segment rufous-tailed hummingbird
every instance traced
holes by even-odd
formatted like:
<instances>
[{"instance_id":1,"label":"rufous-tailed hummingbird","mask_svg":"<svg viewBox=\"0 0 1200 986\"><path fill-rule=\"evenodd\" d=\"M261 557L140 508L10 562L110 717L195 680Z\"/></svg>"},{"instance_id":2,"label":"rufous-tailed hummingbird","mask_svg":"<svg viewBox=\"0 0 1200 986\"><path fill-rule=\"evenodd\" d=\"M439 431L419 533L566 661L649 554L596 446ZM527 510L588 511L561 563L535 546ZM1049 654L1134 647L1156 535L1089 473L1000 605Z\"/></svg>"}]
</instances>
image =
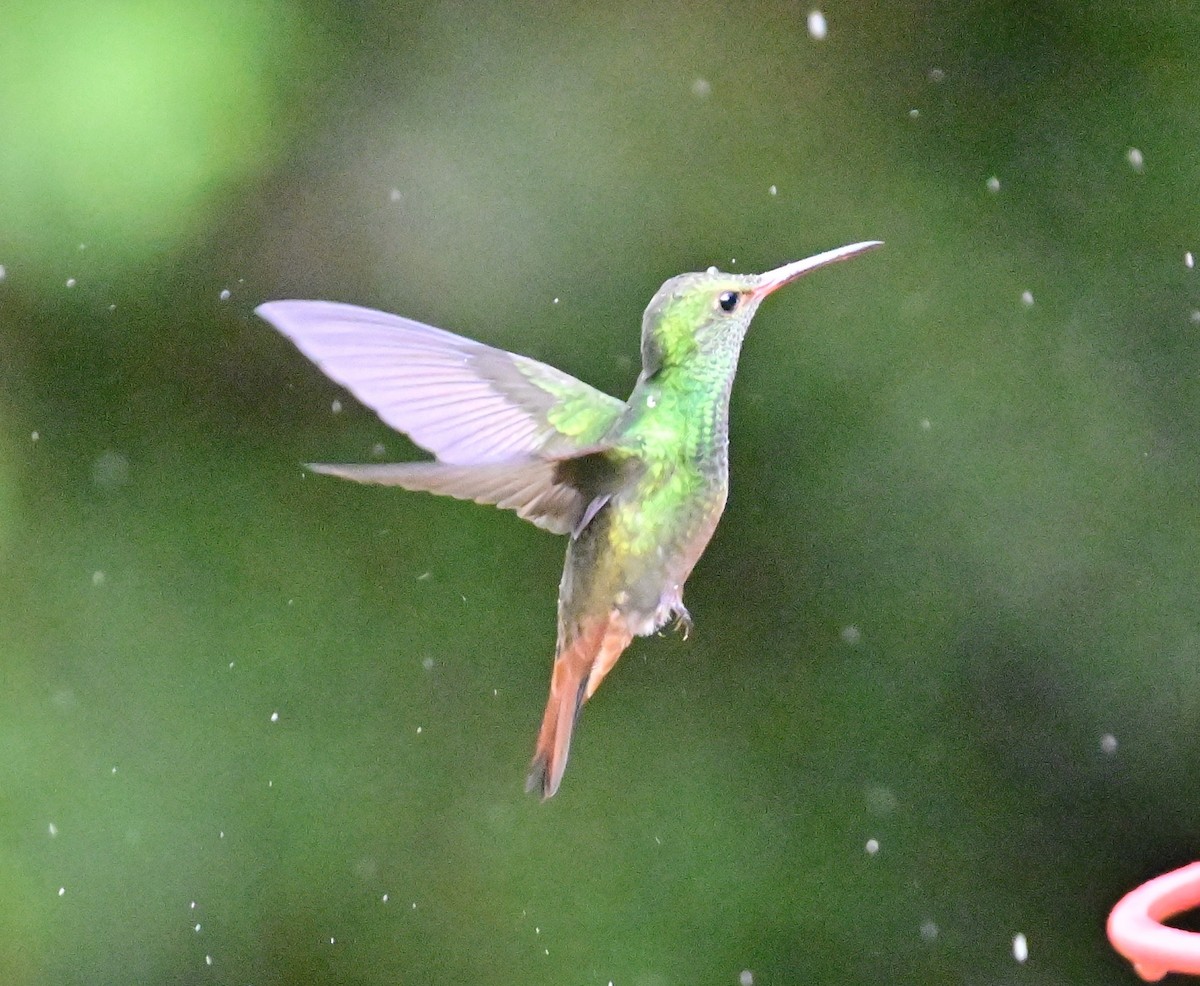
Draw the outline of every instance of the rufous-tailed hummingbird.
<instances>
[{"instance_id":1,"label":"rufous-tailed hummingbird","mask_svg":"<svg viewBox=\"0 0 1200 986\"><path fill-rule=\"evenodd\" d=\"M756 275L735 275L715 270L680 275L665 282L644 312L641 345L642 371L627 402L614 398L552 367L402 317L339 303L291 300L266 303L255 310L384 421L436 456L433 462L357 465L311 464L312 471L358 481L432 492L510 509L540 527L569 538L558 603L558 635L549 696L526 786L548 799L559 788L577 715L634 637L651 634L673 619L691 625L682 598L684 583L710 540L726 503L728 484L728 405L742 342L756 309L767 295L813 270L881 246L877 240L848 245Z\"/></svg>"}]
</instances>

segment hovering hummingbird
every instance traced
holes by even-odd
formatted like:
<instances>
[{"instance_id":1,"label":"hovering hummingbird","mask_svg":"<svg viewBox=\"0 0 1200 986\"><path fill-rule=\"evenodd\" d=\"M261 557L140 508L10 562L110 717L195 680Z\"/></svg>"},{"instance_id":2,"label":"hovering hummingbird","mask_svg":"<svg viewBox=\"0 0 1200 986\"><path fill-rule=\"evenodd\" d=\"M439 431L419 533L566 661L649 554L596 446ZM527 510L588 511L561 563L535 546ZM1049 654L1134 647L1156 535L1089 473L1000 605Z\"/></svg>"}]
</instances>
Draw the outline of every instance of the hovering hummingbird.
<instances>
[{"instance_id":1,"label":"hovering hummingbird","mask_svg":"<svg viewBox=\"0 0 1200 986\"><path fill-rule=\"evenodd\" d=\"M840 247L755 276L709 271L670 278L655 294L643 316L640 375L628 401L616 399L550 366L409 319L349 305L318 301L274 301L255 309L333 380L344 386L388 424L434 455L436 461L364 465L311 464L312 471L356 481L432 492L510 509L543 529L570 536L558 599L558 633L549 696L525 789L549 798L559 789L577 716L634 637L652 634L673 619L686 630L691 620L682 600L684 584L712 536L725 505L728 487L728 403L742 343L754 313L767 295L813 270L881 246L878 240Z\"/></svg>"}]
</instances>

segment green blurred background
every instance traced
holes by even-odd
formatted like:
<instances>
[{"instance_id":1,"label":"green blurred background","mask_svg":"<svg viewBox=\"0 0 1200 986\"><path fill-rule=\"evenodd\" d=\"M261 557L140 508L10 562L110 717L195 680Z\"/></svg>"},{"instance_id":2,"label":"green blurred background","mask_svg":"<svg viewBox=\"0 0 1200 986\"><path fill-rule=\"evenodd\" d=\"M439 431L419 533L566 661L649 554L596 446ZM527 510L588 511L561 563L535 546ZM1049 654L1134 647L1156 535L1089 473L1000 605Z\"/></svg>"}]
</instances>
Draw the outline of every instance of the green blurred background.
<instances>
[{"instance_id":1,"label":"green blurred background","mask_svg":"<svg viewBox=\"0 0 1200 986\"><path fill-rule=\"evenodd\" d=\"M821 40L801 4L375 2L11 0L0 50L0 983L418 984L1131 983L1102 933L1108 907L1140 879L1200 856L1200 285L1185 256L1200 247L1200 11L1182 3L829 2ZM695 634L637 641L585 714L561 793L544 806L521 791L548 679L563 542L496 510L306 476L298 463L415 454L250 312L271 297L323 297L397 311L547 361L622 396L636 377L640 311L664 278L710 265L753 272L864 237L888 246L781 292L755 320L733 398L732 493L723 525L688 587Z\"/></svg>"}]
</instances>

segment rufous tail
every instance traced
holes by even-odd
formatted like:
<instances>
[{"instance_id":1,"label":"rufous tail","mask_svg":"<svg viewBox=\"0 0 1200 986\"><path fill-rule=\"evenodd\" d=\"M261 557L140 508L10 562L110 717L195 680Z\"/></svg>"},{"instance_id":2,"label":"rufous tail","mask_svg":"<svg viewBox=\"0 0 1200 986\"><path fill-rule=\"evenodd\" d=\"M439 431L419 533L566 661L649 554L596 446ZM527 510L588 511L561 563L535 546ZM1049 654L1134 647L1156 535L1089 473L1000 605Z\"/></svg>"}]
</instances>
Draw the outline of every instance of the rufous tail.
<instances>
[{"instance_id":1,"label":"rufous tail","mask_svg":"<svg viewBox=\"0 0 1200 986\"><path fill-rule=\"evenodd\" d=\"M539 791L544 801L553 796L558 790L567 761L573 728L584 702L588 700L633 638L620 615L615 610L606 617L587 621L555 656L549 697L526 784L527 792Z\"/></svg>"}]
</instances>

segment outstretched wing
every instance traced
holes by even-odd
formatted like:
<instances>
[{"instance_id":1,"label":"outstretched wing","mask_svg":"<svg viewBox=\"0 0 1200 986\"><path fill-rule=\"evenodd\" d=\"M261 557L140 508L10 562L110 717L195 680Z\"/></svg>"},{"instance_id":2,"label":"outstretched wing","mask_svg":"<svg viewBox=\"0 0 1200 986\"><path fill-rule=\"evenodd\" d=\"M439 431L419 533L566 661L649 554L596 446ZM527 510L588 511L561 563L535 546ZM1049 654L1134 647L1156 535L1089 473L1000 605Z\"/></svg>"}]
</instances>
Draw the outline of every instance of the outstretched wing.
<instances>
[{"instance_id":1,"label":"outstretched wing","mask_svg":"<svg viewBox=\"0 0 1200 986\"><path fill-rule=\"evenodd\" d=\"M491 347L409 319L351 305L330 302L289 300L264 303L255 311L287 337L327 375L376 412L383 421L435 455L443 463L465 466L528 458L565 457L595 448L625 408L621 401L545 364Z\"/></svg>"},{"instance_id":2,"label":"outstretched wing","mask_svg":"<svg viewBox=\"0 0 1200 986\"><path fill-rule=\"evenodd\" d=\"M312 471L364 483L399 486L410 490L431 492L514 510L520 517L556 534L570 534L579 524L589 504L589 495L572 481L560 462L542 459L527 459L508 462L464 466L437 462L361 464L309 464Z\"/></svg>"}]
</instances>

